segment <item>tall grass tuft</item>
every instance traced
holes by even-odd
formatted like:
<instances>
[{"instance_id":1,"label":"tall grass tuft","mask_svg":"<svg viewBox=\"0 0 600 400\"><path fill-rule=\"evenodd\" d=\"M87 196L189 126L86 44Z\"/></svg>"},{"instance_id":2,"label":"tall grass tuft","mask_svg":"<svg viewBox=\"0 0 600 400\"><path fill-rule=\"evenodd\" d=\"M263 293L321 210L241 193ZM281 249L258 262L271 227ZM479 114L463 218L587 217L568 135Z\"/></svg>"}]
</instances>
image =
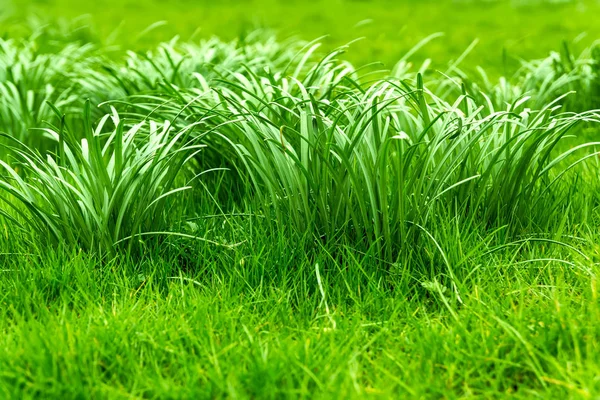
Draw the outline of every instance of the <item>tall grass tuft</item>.
<instances>
[{"instance_id":1,"label":"tall grass tuft","mask_svg":"<svg viewBox=\"0 0 600 400\"><path fill-rule=\"evenodd\" d=\"M596 144L589 143L564 151L557 145L582 122L597 123L600 117L594 112L575 114L560 112L559 99L537 110L528 109L529 97L518 98L503 111L496 111L488 101L482 103L465 92L450 103L428 91L419 74L416 81L378 80L363 86L352 67L336 60L334 53L303 74L294 76L275 74L248 77L236 74L219 88L203 91L178 90L165 108L182 121L191 120L209 110L215 114L214 123L222 124L206 140L230 157L234 152L237 167L254 191L267 215L272 215L279 226L292 226L299 232L308 232L324 240L336 240L340 235L355 243L376 244L380 255L391 260L404 248L412 245L410 239L427 231L428 221L442 208L488 225L508 225L516 229L527 224L540 207L551 207L561 190L560 177L589 154L582 151Z\"/></svg>"},{"instance_id":2,"label":"tall grass tuft","mask_svg":"<svg viewBox=\"0 0 600 400\"><path fill-rule=\"evenodd\" d=\"M52 103L68 114L75 113L81 114L83 103L77 95L74 76L90 66L93 46L89 45L80 46L76 44L69 44L58 52L50 54L39 51L36 41L25 41L17 44L14 40L0 40L0 132L5 132L27 145L42 149L48 148L50 144L42 134L30 128L42 127L46 122L57 123L56 115L48 103Z\"/></svg>"},{"instance_id":3,"label":"tall grass tuft","mask_svg":"<svg viewBox=\"0 0 600 400\"><path fill-rule=\"evenodd\" d=\"M34 233L34 239L46 243L63 242L103 254L114 254L118 247L126 246L130 249L139 244L140 235L147 232L164 231L176 223L168 217L173 205L172 196L191 187L180 185L180 175L185 165L202 147L189 138L188 130L175 131L168 121L161 124L143 121L125 129L125 123L115 111L101 119L94 128L90 121L89 102L82 119L86 121L84 132L76 135L65 126L58 129L43 129L57 143L58 153L42 155L37 149L28 146L13 136L1 135L12 144L7 146L12 156L10 162L0 161L6 177L0 179L0 187L5 205L1 212L24 231Z\"/></svg>"},{"instance_id":4,"label":"tall grass tuft","mask_svg":"<svg viewBox=\"0 0 600 400\"><path fill-rule=\"evenodd\" d=\"M576 57L569 46L565 41L561 51L553 51L545 58L534 60L519 60L521 67L509 77L501 77L496 80L490 78L482 67L478 67L479 76L466 74L456 68L452 71L456 74L467 92L472 96L478 98L479 102L490 102L495 109L502 110L522 97L527 96L532 97L528 107L539 110L556 99L561 97L561 103L570 111L586 111L600 108L600 80L599 55L600 43L596 43L585 49ZM443 78L435 92L443 97L461 90L461 86L455 84L456 80ZM566 93L574 93L570 96L563 97Z\"/></svg>"}]
</instances>

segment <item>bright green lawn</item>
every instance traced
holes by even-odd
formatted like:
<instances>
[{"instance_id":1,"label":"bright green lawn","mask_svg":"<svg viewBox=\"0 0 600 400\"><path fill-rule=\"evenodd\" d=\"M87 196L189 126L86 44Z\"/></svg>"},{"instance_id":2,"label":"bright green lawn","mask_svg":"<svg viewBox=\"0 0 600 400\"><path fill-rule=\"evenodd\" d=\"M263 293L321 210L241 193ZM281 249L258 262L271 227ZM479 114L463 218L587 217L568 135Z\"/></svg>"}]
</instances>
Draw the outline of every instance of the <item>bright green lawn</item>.
<instances>
[{"instance_id":1,"label":"bright green lawn","mask_svg":"<svg viewBox=\"0 0 600 400\"><path fill-rule=\"evenodd\" d=\"M371 269L369 258L348 250L341 261L333 262L325 252L315 254L324 289L321 294L313 262L286 238L256 239L234 252L198 248L184 270L169 257L136 264L117 260L102 264L84 254L49 252L40 258L31 256L9 256L3 264L0 282L0 397L5 398L312 398L455 398L471 396L478 398L597 398L600 394L599 367L600 307L597 279L589 274L600 257L598 246L585 242L590 260L577 256L578 267L556 261L522 262L526 259L563 257L567 254L557 246L530 243L500 251L482 258L460 272L459 283L463 304L455 302L447 289L431 287L428 291L406 278ZM458 258L479 245L470 239L455 244L464 251L452 251Z\"/></svg>"},{"instance_id":2,"label":"bright green lawn","mask_svg":"<svg viewBox=\"0 0 600 400\"><path fill-rule=\"evenodd\" d=\"M187 40L193 34L203 37L215 35L228 40L259 26L274 29L282 36L297 35L308 41L327 34L326 44L332 48L362 37L363 41L356 43L348 57L359 64L380 61L390 67L418 42L429 35L440 32L446 35L431 43L413 58L418 61L431 57L438 67L458 58L475 39L480 42L463 64L468 70L480 64L493 73L512 73L511 67L505 72L502 55L504 50L511 56L529 59L546 56L549 51L559 49L563 41L572 42L582 34L588 35L579 41L579 49L600 37L600 3L594 0L562 1L555 2L539 0L489 1L467 0L409 0L395 1L375 0L353 1L349 0L285 1L280 0L174 1L144 0L102 0L91 2L75 0L0 0L0 4L7 3L8 15L21 19L35 15L54 24L59 20L67 21L77 18L76 26L91 26L97 40L142 48L177 35ZM138 34L158 21L166 22L141 38ZM509 67L517 64L509 62Z\"/></svg>"}]
</instances>

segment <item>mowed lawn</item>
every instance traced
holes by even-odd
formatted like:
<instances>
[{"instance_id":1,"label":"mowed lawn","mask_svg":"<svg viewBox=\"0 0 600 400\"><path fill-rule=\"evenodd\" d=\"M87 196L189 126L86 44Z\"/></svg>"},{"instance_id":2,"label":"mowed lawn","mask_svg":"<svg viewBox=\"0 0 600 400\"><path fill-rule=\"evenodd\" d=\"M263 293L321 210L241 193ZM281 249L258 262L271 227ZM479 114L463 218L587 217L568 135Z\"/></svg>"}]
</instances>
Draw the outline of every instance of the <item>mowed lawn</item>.
<instances>
[{"instance_id":1,"label":"mowed lawn","mask_svg":"<svg viewBox=\"0 0 600 400\"><path fill-rule=\"evenodd\" d=\"M461 64L472 71L478 65L495 74L512 74L519 63L512 58L534 59L542 57L561 48L563 42L576 43L575 50L579 50L600 38L600 28L596 22L600 15L600 4L592 0L570 1L523 0L501 1L457 0L394 1L372 0L318 0L313 2L297 1L257 0L198 1L174 0L166 4L157 0L140 1L136 0L85 2L74 0L2 0L7 15L18 20L39 19L41 23L91 28L93 40L121 45L125 48L143 49L160 41L170 40L176 35L183 39L208 37L215 35L226 40L234 39L245 33L260 28L273 29L282 39L294 35L308 41L322 37L326 47L332 49L358 39L346 56L358 65L380 61L389 69L422 39L439 32L445 36L434 40L414 56L415 63L431 58L435 66L440 68L457 59L477 40L475 47ZM72 34L90 37L89 28ZM1 30L20 30L6 24Z\"/></svg>"}]
</instances>

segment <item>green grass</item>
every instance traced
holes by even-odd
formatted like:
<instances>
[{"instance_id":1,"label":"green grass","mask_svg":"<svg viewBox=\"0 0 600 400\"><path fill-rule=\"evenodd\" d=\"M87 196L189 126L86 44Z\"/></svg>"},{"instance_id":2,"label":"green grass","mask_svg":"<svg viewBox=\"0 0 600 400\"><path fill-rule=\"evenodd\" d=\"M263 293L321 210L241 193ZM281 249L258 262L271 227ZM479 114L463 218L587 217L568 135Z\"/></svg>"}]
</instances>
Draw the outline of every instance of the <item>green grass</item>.
<instances>
[{"instance_id":1,"label":"green grass","mask_svg":"<svg viewBox=\"0 0 600 400\"><path fill-rule=\"evenodd\" d=\"M126 130L116 111L100 120L95 128L91 127L90 106L87 102L84 111L84 136L81 140L63 124L58 132L50 129L45 130L59 146L56 156L43 157L39 152L16 140L13 146L7 146L15 158L14 163L21 174L26 176L25 180L6 162L0 161L7 177L0 185L9 196L6 202L17 214L15 219L8 213L3 212L15 225L26 232L31 232L43 241L50 238L50 243L67 243L104 254L114 255L116 244L129 241L129 249L140 230L144 233L168 231L169 223L165 220L168 198L192 187L175 185L178 174L187 162L195 156L203 146L194 144L195 139L189 139L189 129L173 132L167 121L161 127L152 121L147 125L141 122ZM110 132L104 131L108 119L115 128ZM12 137L6 135L7 140L12 141Z\"/></svg>"},{"instance_id":2,"label":"green grass","mask_svg":"<svg viewBox=\"0 0 600 400\"><path fill-rule=\"evenodd\" d=\"M52 251L42 257L14 256L2 266L2 322L0 392L4 398L52 397L57 398L213 398L230 397L291 398L440 397L594 398L600 394L597 338L600 314L596 279L598 246L583 242L590 260L578 255L572 264L551 260L569 255L558 246L531 242L500 250L469 263L473 270L461 269L459 288L463 292L461 304L451 299L451 290L433 282L422 286L403 276L371 269L371 259L348 248L340 261L333 261L325 250L307 256L300 246L290 246L291 237L270 237L265 231L255 231L256 237L234 251L215 252L212 248L196 248L184 272L172 257L155 257L137 265L120 259L103 264L83 253ZM475 237L455 243L463 248L455 253L460 257L480 246ZM547 260L527 262L541 256Z\"/></svg>"},{"instance_id":3,"label":"green grass","mask_svg":"<svg viewBox=\"0 0 600 400\"><path fill-rule=\"evenodd\" d=\"M600 54L592 41L600 36L592 16L599 5L591 2L556 4L426 2L410 3L320 1L312 8L300 3L228 2L210 6L201 2L175 2L169 9L152 2L86 4L62 0L12 6L0 45L0 397L5 398L533 398L600 398L599 195ZM65 27L22 22L31 13L67 21L86 11L93 15ZM522 40L507 51L526 58L517 69L513 60L503 65L501 48L517 38ZM267 30L241 35L255 20L281 31L278 38ZM590 37L573 46L560 41L578 30L588 31ZM481 47L453 64L474 37L481 36ZM334 50L364 32L373 39ZM136 35L160 17L171 24ZM397 66L388 72L368 63L380 59ZM428 43L418 41L441 29L449 34ZM198 14L205 16L197 39L185 39L197 27ZM333 34L328 40L308 42L323 31ZM407 15L405 28L388 15ZM301 39L281 39L295 29ZM107 35L123 20L120 34ZM184 37L159 44L178 32ZM349 28L368 17L374 22Z\"/></svg>"},{"instance_id":4,"label":"green grass","mask_svg":"<svg viewBox=\"0 0 600 400\"><path fill-rule=\"evenodd\" d=\"M417 42L433 33L442 32L445 36L434 41L414 56L417 63L431 57L436 68L442 68L448 61L458 59L475 39L479 41L475 49L464 61L464 65L471 70L480 65L493 75L512 73L519 65L512 57L528 59L545 57L550 51L560 48L562 41L570 42L585 34L578 46L585 47L600 36L600 28L595 22L600 13L600 5L595 0L585 0L554 2L544 0L454 1L450 0L402 1L369 0L365 1L339 0L319 0L308 5L302 1L259 0L199 1L174 0L167 7L157 0L145 1L129 0L125 1L105 0L91 3L74 0L1 0L7 5L5 13L19 20L30 19L33 14L43 23L49 21L54 29L70 32L69 24L86 29L76 29L71 36L141 49L179 34L185 41L192 36L206 38L216 35L227 40L231 40L258 27L265 27L277 30L282 36L297 35L306 41L326 35L325 43L329 51L362 36L366 39L353 45L353 51L347 56L356 63L381 61L390 69ZM0 31L11 30L23 34L24 30L3 26ZM507 51L508 58L503 59L503 49ZM165 23L155 25L159 20Z\"/></svg>"}]
</instances>

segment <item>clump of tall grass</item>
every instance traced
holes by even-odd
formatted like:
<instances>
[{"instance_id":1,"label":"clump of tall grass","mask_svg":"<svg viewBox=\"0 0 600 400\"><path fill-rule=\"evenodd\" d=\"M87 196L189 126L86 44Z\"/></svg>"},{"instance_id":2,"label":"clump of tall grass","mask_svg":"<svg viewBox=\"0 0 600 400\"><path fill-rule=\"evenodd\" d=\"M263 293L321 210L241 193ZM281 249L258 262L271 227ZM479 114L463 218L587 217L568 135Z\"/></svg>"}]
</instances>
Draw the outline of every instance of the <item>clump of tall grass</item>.
<instances>
[{"instance_id":1,"label":"clump of tall grass","mask_svg":"<svg viewBox=\"0 0 600 400\"><path fill-rule=\"evenodd\" d=\"M145 52L128 51L124 59L116 62L107 60L101 61L101 68L88 71L79 77L78 83L83 90L93 96L98 104L105 101L123 99L129 96L159 94L172 88L199 88L204 81L215 85L219 79L226 79L229 75L237 73L246 74L248 70L258 74L265 70L280 70L291 61L292 56L303 46L304 42L292 39L279 41L273 36L257 31L237 41L225 42L217 38L203 40L198 43L182 42L177 37L169 42L158 45L155 49Z\"/></svg>"},{"instance_id":2,"label":"clump of tall grass","mask_svg":"<svg viewBox=\"0 0 600 400\"><path fill-rule=\"evenodd\" d=\"M89 67L92 45L69 44L58 52L51 54L40 52L35 41L26 41L18 43L13 40L0 40L0 132L10 133L13 137L26 144L38 148L46 148L49 144L39 132L30 130L42 126L47 122L57 123L56 117L49 102L69 113L80 112L83 103L77 96L72 75L81 70Z\"/></svg>"},{"instance_id":3,"label":"clump of tall grass","mask_svg":"<svg viewBox=\"0 0 600 400\"><path fill-rule=\"evenodd\" d=\"M230 93L246 96L244 101L252 102L254 106L259 107L265 102L280 101L284 108L289 100L284 96L278 96L285 87L277 89L278 82L301 82L302 86L310 88L312 95L327 102L338 94L334 89L342 83L346 77L356 78L360 72L347 62L340 60L338 56L345 51L346 47L338 49L321 58L318 54L319 42L306 43L302 48L294 53L286 54L287 63L280 68L268 67L256 69L245 67L222 72L220 78L210 77L198 73L194 74L195 83L184 88L169 84L163 85L156 92L141 92L124 100L110 103L119 105L136 118L153 118L159 120L168 119L181 128L196 120L200 114L210 114L215 117L210 121L217 125L225 125L237 119L229 114L230 120L221 110L223 99L220 88ZM210 159L211 165L221 165L236 170L237 154L228 142L214 134L210 137L210 145L204 155ZM268 107L262 110L276 123L281 115L269 112Z\"/></svg>"},{"instance_id":4,"label":"clump of tall grass","mask_svg":"<svg viewBox=\"0 0 600 400\"><path fill-rule=\"evenodd\" d=\"M158 95L173 88L198 88L205 84L218 85L217 80L226 78L227 74L252 72L261 74L263 70L278 70L290 63L292 58L305 43L294 39L279 41L263 32L256 32L237 41L227 42L214 38L195 43L181 42L176 38L170 42L161 44L154 50L143 53L128 52L123 59L112 60L105 51L92 44L68 43L57 52L45 52L40 42L45 35L38 35L18 42L14 40L0 40L0 131L9 134L29 146L42 150L52 150L53 143L40 134L39 130L31 129L59 123L50 104L63 111L72 125L79 124L84 102L89 99L95 105L111 100L119 100L130 96L154 94ZM94 118L102 117L100 109L94 109Z\"/></svg>"},{"instance_id":5,"label":"clump of tall grass","mask_svg":"<svg viewBox=\"0 0 600 400\"><path fill-rule=\"evenodd\" d=\"M419 74L416 84L395 80L378 80L365 86L354 77L357 71L329 56L299 77L273 73L266 77L236 75L212 91L178 90L165 109L184 122L209 110L215 114L214 122L222 125L207 139L229 156L235 154L235 163L252 187L265 213L272 216L280 226L291 226L300 233L306 231L325 240L334 240L341 235L353 241L376 245L380 255L390 258L409 243L407 239L417 231L426 231L428 220L442 207L481 223L517 226L528 221L535 209L552 206L562 174L588 155L565 162L577 151L594 144L585 144L561 153L557 145L580 121L599 122L599 116L593 112L578 114L561 113L558 99L537 110L529 110L527 97L518 98L504 111L491 110L464 92L451 103L428 91Z\"/></svg>"},{"instance_id":6,"label":"clump of tall grass","mask_svg":"<svg viewBox=\"0 0 600 400\"><path fill-rule=\"evenodd\" d=\"M439 84L435 92L440 96L444 97L461 90L459 82L464 85L465 89L471 96L476 97L480 103L488 103L495 109L502 110L522 97L527 96L532 97L528 107L535 109L540 109L557 98L562 97L561 103L570 111L584 111L600 108L600 44L596 43L583 50L578 56L574 56L567 44L563 43L562 51L553 51L545 58L534 60L520 60L521 67L509 77L501 77L496 80L490 79L483 68L478 67L479 76L466 74L455 67L450 73L459 76L456 80L444 78L438 80ZM571 92L575 93L571 96L563 97L563 95Z\"/></svg>"},{"instance_id":7,"label":"clump of tall grass","mask_svg":"<svg viewBox=\"0 0 600 400\"><path fill-rule=\"evenodd\" d=\"M540 208L551 214L570 188L560 182L570 169L588 157L592 142L565 151L559 144L581 122L596 123L600 119L593 110L578 114L561 112L564 96L543 100L524 95L527 90L488 94L468 84L458 85L452 80L436 81L431 91L418 73L413 80L405 69L400 79L377 79L339 58L344 48L316 59L317 43L282 45L274 40L227 44L214 40L195 46L174 42L160 46L157 52L127 55L126 67L111 63L73 75L81 92L93 94L94 101L115 100L112 104L122 110L102 119L97 128L91 129L88 107L81 134L75 129L44 129L57 147L55 154L45 155L15 135L3 135L14 143L10 149L17 164L3 163L6 177L0 184L10 198L21 202L6 215L38 232L49 232L55 240L71 242L106 253L115 252L114 243L133 243L146 234L169 229L165 216L170 196L188 187L175 185L184 165L196 156L200 143L208 146L210 164L235 168L239 187L249 188L251 207L257 207L278 226L333 241L341 237L351 242L376 246L379 255L391 260L419 234L433 236L428 230L429 221L438 214L457 215L476 224L520 226L537 217ZM125 124L124 115L152 122ZM109 133L102 131L111 124L116 127ZM18 165L22 173L15 172L12 165ZM199 163L201 170L210 166Z\"/></svg>"},{"instance_id":8,"label":"clump of tall grass","mask_svg":"<svg viewBox=\"0 0 600 400\"><path fill-rule=\"evenodd\" d=\"M119 246L136 246L143 237L151 232L164 231L176 222L168 220L173 203L168 201L178 193L191 187L181 185L180 174L185 165L202 147L189 138L188 130L175 131L169 122L160 123L142 121L127 128L115 110L101 119L94 128L90 121L90 110L88 105L82 118L85 123L84 132L75 134L64 126L60 129L43 129L57 144L57 154L44 154L7 134L1 135L12 144L7 146L12 156L10 162L0 161L5 177L0 179L0 188L4 205L0 212L24 231L33 234L35 240L53 243L62 242L103 254L114 254Z\"/></svg>"}]
</instances>

